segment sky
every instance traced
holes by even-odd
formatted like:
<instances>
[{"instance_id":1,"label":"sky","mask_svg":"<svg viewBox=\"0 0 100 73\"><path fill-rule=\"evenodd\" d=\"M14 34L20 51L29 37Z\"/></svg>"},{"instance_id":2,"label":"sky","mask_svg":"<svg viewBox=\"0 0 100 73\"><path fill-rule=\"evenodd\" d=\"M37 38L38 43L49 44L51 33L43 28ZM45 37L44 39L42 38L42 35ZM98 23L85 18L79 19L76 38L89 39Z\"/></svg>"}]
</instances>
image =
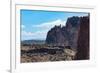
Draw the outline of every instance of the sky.
<instances>
[{"instance_id":1,"label":"sky","mask_svg":"<svg viewBox=\"0 0 100 73\"><path fill-rule=\"evenodd\" d=\"M61 23L61 26L65 26L65 24L68 18L74 16L80 16L78 17L82 16L86 16L89 14L87 13L73 12L64 12L56 11L58 12L54 11L49 11L35 10L23 10L23 8L20 12L20 16L21 20L20 22L21 28L21 40L45 40L47 35L47 32L56 25L60 25Z\"/></svg>"}]
</instances>

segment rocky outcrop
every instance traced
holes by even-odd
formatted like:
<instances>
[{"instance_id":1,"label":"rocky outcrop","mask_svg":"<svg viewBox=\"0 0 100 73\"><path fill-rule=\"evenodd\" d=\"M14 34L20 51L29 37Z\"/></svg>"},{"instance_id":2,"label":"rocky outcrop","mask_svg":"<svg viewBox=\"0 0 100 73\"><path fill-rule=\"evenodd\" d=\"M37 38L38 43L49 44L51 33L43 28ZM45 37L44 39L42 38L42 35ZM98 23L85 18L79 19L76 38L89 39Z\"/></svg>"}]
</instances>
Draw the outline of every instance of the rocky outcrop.
<instances>
[{"instance_id":1,"label":"rocky outcrop","mask_svg":"<svg viewBox=\"0 0 100 73\"><path fill-rule=\"evenodd\" d=\"M49 31L47 35L46 42L47 44L51 44L56 45L54 44L58 45L60 45L64 46L62 45L66 46L64 45L68 46L72 46L70 47L77 50L76 59L77 60L82 60L89 59L89 16L85 16L83 17L72 17L68 18L67 23L66 21L66 26L62 27L60 26L56 26Z\"/></svg>"},{"instance_id":2,"label":"rocky outcrop","mask_svg":"<svg viewBox=\"0 0 100 73\"><path fill-rule=\"evenodd\" d=\"M77 49L77 44L78 34L80 23L80 17L74 17L76 16L69 18L68 19L66 23L66 26L65 26L68 34L64 33L68 36L68 45L72 47L71 48Z\"/></svg>"},{"instance_id":3,"label":"rocky outcrop","mask_svg":"<svg viewBox=\"0 0 100 73\"><path fill-rule=\"evenodd\" d=\"M46 42L48 44L52 44L55 45L53 44L58 45L64 45L68 46L68 45L72 47L70 48L77 48L77 43L78 31L79 27L80 23L79 25L80 17L74 17L76 16L68 18L67 23L66 21L66 26L61 27L61 24L60 26L56 26L49 31L47 35Z\"/></svg>"},{"instance_id":4,"label":"rocky outcrop","mask_svg":"<svg viewBox=\"0 0 100 73\"><path fill-rule=\"evenodd\" d=\"M77 50L78 52L76 56L77 58L75 59L80 60L90 59L89 58L89 17L81 17L80 20L80 27L78 39L77 44L78 44L77 47L78 49Z\"/></svg>"},{"instance_id":5,"label":"rocky outcrop","mask_svg":"<svg viewBox=\"0 0 100 73\"><path fill-rule=\"evenodd\" d=\"M69 39L65 38L64 32L65 32L67 31L63 31L61 27L62 26L56 26L50 30L47 35L46 42L47 44L58 45L65 45L63 44L68 45L68 41L67 40ZM66 35L66 37L67 37L67 36Z\"/></svg>"}]
</instances>

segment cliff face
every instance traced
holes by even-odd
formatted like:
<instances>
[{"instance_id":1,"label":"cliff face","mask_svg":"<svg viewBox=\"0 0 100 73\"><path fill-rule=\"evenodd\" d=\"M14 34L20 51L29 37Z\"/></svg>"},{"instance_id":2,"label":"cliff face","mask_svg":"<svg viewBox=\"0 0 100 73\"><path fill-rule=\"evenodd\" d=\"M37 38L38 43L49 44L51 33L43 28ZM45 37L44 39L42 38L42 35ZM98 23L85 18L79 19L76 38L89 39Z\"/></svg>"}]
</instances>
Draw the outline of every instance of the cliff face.
<instances>
[{"instance_id":1,"label":"cliff face","mask_svg":"<svg viewBox=\"0 0 100 73\"><path fill-rule=\"evenodd\" d=\"M78 50L77 48L78 52L76 56L78 57L75 59L80 60L84 59L83 60L85 59L89 59L89 17L81 17L80 20L80 27L78 39L77 43L78 45L77 46Z\"/></svg>"},{"instance_id":2,"label":"cliff face","mask_svg":"<svg viewBox=\"0 0 100 73\"><path fill-rule=\"evenodd\" d=\"M68 18L67 23L66 21L66 26L62 27L60 26L56 26L49 31L47 35L46 42L48 44L53 44L54 46L54 44L58 45L62 45L69 46L74 49L77 49L76 60L80 60L89 59L89 16L85 16L83 17L74 17Z\"/></svg>"},{"instance_id":3,"label":"cliff face","mask_svg":"<svg viewBox=\"0 0 100 73\"><path fill-rule=\"evenodd\" d=\"M50 30L47 35L46 42L48 44L61 45L65 44L68 45L68 41L67 40L69 39L65 38L65 37L63 33L63 32L67 32L66 31L62 31L62 30L61 26L56 26ZM66 35L66 37L67 37L67 36Z\"/></svg>"},{"instance_id":4,"label":"cliff face","mask_svg":"<svg viewBox=\"0 0 100 73\"><path fill-rule=\"evenodd\" d=\"M46 42L47 44L60 45L69 46L73 49L76 49L77 50L76 59L77 60L82 60L89 59L89 16L85 16L83 17L74 17L68 18L67 23L66 21L66 26L62 27L60 26L56 26L49 31L47 35Z\"/></svg>"},{"instance_id":5,"label":"cliff face","mask_svg":"<svg viewBox=\"0 0 100 73\"><path fill-rule=\"evenodd\" d=\"M77 40L79 25L80 25L79 22L80 18L78 17L72 17L68 18L68 19L66 23L66 26L62 27L60 26L56 26L49 31L47 35L46 42L48 44L62 45L64 45L68 46L68 45L72 47L73 48L77 48Z\"/></svg>"},{"instance_id":6,"label":"cliff face","mask_svg":"<svg viewBox=\"0 0 100 73\"><path fill-rule=\"evenodd\" d=\"M68 42L69 44L67 45L71 46L71 48L77 49L77 44L78 32L80 24L80 17L71 17L70 19L69 17L66 23L66 26L65 26L68 34L64 33L68 36Z\"/></svg>"}]
</instances>

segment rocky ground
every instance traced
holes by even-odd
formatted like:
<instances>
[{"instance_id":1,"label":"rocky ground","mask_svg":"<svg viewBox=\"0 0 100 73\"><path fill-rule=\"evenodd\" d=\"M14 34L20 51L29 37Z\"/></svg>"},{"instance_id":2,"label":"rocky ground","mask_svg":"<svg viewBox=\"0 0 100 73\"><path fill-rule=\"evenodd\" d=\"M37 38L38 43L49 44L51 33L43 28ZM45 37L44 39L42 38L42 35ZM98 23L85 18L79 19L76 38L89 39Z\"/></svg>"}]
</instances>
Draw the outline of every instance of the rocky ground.
<instances>
[{"instance_id":1,"label":"rocky ground","mask_svg":"<svg viewBox=\"0 0 100 73\"><path fill-rule=\"evenodd\" d=\"M23 46L22 50L21 50L21 63L27 63L27 62L65 61L65 60L73 60L75 56L75 51L69 49L66 49L66 51L63 50L63 51L60 50L59 52L56 52L56 53L54 52L53 53L51 52L51 53L42 52L44 53L40 52L40 53L34 53L34 52L32 52L32 49L30 53L29 48L25 46ZM33 51L35 50L33 49ZM25 51L24 48L25 48ZM28 49L26 50L26 49ZM48 50L49 51L49 50ZM61 51L61 52L60 51Z\"/></svg>"}]
</instances>

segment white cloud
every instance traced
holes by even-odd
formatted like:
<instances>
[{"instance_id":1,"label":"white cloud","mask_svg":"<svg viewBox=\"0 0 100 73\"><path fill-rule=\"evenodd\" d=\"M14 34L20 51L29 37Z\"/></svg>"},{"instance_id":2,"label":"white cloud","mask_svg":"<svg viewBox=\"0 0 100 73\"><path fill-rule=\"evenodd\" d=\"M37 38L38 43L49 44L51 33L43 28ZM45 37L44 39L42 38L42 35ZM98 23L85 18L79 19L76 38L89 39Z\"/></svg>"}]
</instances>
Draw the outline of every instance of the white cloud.
<instances>
[{"instance_id":1,"label":"white cloud","mask_svg":"<svg viewBox=\"0 0 100 73\"><path fill-rule=\"evenodd\" d=\"M45 29L48 30L52 28L56 25L60 25L61 23L61 26L64 26L66 22L67 21L63 21L59 19L54 21L48 22L47 22L37 25L33 25L33 28L41 29Z\"/></svg>"},{"instance_id":2,"label":"white cloud","mask_svg":"<svg viewBox=\"0 0 100 73\"><path fill-rule=\"evenodd\" d=\"M21 25L21 28L24 29L25 27L25 25Z\"/></svg>"},{"instance_id":3,"label":"white cloud","mask_svg":"<svg viewBox=\"0 0 100 73\"><path fill-rule=\"evenodd\" d=\"M37 31L33 32L35 31L31 32L27 32L24 30L22 30L22 37L26 37L30 39L46 39L47 33L48 31L56 25L60 25L61 23L61 26L64 26L66 22L67 21L63 21L58 19L58 20L44 23L37 25L33 25L33 27L32 25L33 29L37 29ZM23 26L22 25L22 27L23 27Z\"/></svg>"},{"instance_id":4,"label":"white cloud","mask_svg":"<svg viewBox=\"0 0 100 73\"><path fill-rule=\"evenodd\" d=\"M31 32L22 31L22 40L23 38L23 37L27 37L28 40L28 38L31 39L46 39L47 31L43 31Z\"/></svg>"},{"instance_id":5,"label":"white cloud","mask_svg":"<svg viewBox=\"0 0 100 73\"><path fill-rule=\"evenodd\" d=\"M22 29L22 33L20 33L24 36L32 36L35 35L31 32L27 32L23 30Z\"/></svg>"}]
</instances>

